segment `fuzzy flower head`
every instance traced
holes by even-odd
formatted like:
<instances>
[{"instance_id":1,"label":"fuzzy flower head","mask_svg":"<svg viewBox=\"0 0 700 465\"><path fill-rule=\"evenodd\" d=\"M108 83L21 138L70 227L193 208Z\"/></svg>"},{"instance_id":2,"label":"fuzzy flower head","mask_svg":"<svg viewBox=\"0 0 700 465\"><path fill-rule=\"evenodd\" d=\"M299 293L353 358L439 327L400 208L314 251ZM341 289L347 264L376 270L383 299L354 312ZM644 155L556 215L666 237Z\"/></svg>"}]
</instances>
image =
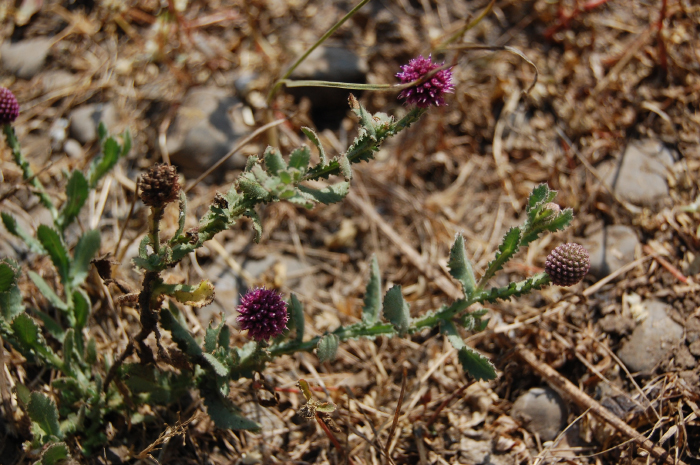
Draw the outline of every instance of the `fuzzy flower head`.
<instances>
[{"instance_id":1,"label":"fuzzy flower head","mask_svg":"<svg viewBox=\"0 0 700 465\"><path fill-rule=\"evenodd\" d=\"M454 91L451 68L439 71L427 80L423 82L403 90L398 97L400 99L405 99L407 105L415 105L421 108L426 108L432 105L440 106L445 104L443 95ZM444 63L433 63L430 54L428 58L421 56L410 60L408 64L401 67L403 71L395 75L400 79L402 84L409 83L420 79L424 77L430 72L444 65Z\"/></svg>"},{"instance_id":2,"label":"fuzzy flower head","mask_svg":"<svg viewBox=\"0 0 700 465\"><path fill-rule=\"evenodd\" d=\"M274 291L263 288L255 288L241 297L241 301L238 309L239 313L237 320L242 330L248 330L248 337L257 341L261 341L270 339L280 335L286 330L289 317L287 311L287 304L282 299L280 294Z\"/></svg>"},{"instance_id":3,"label":"fuzzy flower head","mask_svg":"<svg viewBox=\"0 0 700 465\"><path fill-rule=\"evenodd\" d=\"M14 94L8 89L0 86L0 126L12 123L19 116L19 104Z\"/></svg>"},{"instance_id":4,"label":"fuzzy flower head","mask_svg":"<svg viewBox=\"0 0 700 465\"><path fill-rule=\"evenodd\" d=\"M571 286L581 281L588 272L590 268L590 260L588 251L581 245L574 243L566 243L557 247L548 255L545 265L545 271L549 276L553 284L561 286Z\"/></svg>"},{"instance_id":5,"label":"fuzzy flower head","mask_svg":"<svg viewBox=\"0 0 700 465\"><path fill-rule=\"evenodd\" d=\"M140 177L138 184L141 200L148 206L160 208L177 199L181 188L176 168L174 166L163 164L156 164Z\"/></svg>"}]
</instances>

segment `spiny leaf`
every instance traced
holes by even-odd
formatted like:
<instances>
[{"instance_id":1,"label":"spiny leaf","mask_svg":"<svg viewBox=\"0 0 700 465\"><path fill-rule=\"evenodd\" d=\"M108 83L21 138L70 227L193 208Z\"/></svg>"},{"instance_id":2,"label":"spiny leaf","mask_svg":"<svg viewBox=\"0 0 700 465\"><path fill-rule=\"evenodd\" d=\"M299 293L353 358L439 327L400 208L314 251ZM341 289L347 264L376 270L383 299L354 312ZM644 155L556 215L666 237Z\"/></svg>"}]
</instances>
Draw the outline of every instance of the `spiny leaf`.
<instances>
[{"instance_id":1,"label":"spiny leaf","mask_svg":"<svg viewBox=\"0 0 700 465\"><path fill-rule=\"evenodd\" d=\"M395 285L387 292L384 298L383 309L384 316L394 327L400 336L404 336L407 332L410 325L410 314L408 305L403 298L401 288L399 285Z\"/></svg>"},{"instance_id":2,"label":"spiny leaf","mask_svg":"<svg viewBox=\"0 0 700 465\"><path fill-rule=\"evenodd\" d=\"M440 323L441 332L446 335L453 347L458 350L458 357L465 371L472 375L475 379L479 380L486 379L484 380L494 379L496 375L495 369L489 360L464 343L452 321L444 320Z\"/></svg>"},{"instance_id":3,"label":"spiny leaf","mask_svg":"<svg viewBox=\"0 0 700 465\"><path fill-rule=\"evenodd\" d=\"M247 217L251 219L253 227L255 234L254 240L257 244L261 240L263 231L261 222L259 217L256 211L251 209L252 210L248 210L243 214Z\"/></svg>"},{"instance_id":4,"label":"spiny leaf","mask_svg":"<svg viewBox=\"0 0 700 465\"><path fill-rule=\"evenodd\" d=\"M498 251L494 260L489 263L486 271L480 280L479 287L482 288L493 276L497 271L501 270L504 264L517 252L519 245L521 234L520 228L514 227L509 229L503 238Z\"/></svg>"},{"instance_id":5,"label":"spiny leaf","mask_svg":"<svg viewBox=\"0 0 700 465\"><path fill-rule=\"evenodd\" d=\"M202 350L187 329L179 323L168 309L163 308L160 312L161 324L163 328L171 332L173 339L181 350L192 357L198 357L202 355Z\"/></svg>"},{"instance_id":6,"label":"spiny leaf","mask_svg":"<svg viewBox=\"0 0 700 465\"><path fill-rule=\"evenodd\" d=\"M58 411L54 402L49 397L42 393L36 391L31 393L29 403L27 407L27 412L32 422L37 424L47 436L53 436L59 439L63 439L63 434L60 428L58 417Z\"/></svg>"},{"instance_id":7,"label":"spiny leaf","mask_svg":"<svg viewBox=\"0 0 700 465\"><path fill-rule=\"evenodd\" d=\"M206 331L205 335L203 351L208 353L212 353L217 348L217 344L220 332L225 325L223 318L221 322L218 327L212 327L213 322L210 322L209 326Z\"/></svg>"},{"instance_id":8,"label":"spiny leaf","mask_svg":"<svg viewBox=\"0 0 700 465\"><path fill-rule=\"evenodd\" d=\"M381 292L381 278L377 258L373 253L370 263L370 274L365 293L364 299L364 303L362 311L362 321L365 325L370 326L376 323L379 317L382 305Z\"/></svg>"},{"instance_id":9,"label":"spiny leaf","mask_svg":"<svg viewBox=\"0 0 700 465\"><path fill-rule=\"evenodd\" d=\"M325 151L323 147L317 134L310 128L306 127L302 127L301 130L314 145L319 150L320 164L321 166L325 166L327 163L327 159Z\"/></svg>"},{"instance_id":10,"label":"spiny leaf","mask_svg":"<svg viewBox=\"0 0 700 465\"><path fill-rule=\"evenodd\" d=\"M91 261L100 249L101 237L99 231L95 230L90 230L81 236L74 250L74 255L73 266L71 267L72 281L73 286L81 286L88 274Z\"/></svg>"},{"instance_id":11,"label":"spiny leaf","mask_svg":"<svg viewBox=\"0 0 700 465\"><path fill-rule=\"evenodd\" d=\"M64 340L65 332L62 326L57 322L52 317L38 309L33 309L32 311L42 322L44 327L48 332L53 337L58 340Z\"/></svg>"},{"instance_id":12,"label":"spiny leaf","mask_svg":"<svg viewBox=\"0 0 700 465\"><path fill-rule=\"evenodd\" d=\"M45 254L46 252L40 243L17 224L16 219L8 213L2 212L0 215L2 217L2 221L8 232L22 240L33 253Z\"/></svg>"},{"instance_id":13,"label":"spiny leaf","mask_svg":"<svg viewBox=\"0 0 700 465\"><path fill-rule=\"evenodd\" d=\"M300 342L303 340L305 328L305 320L302 306L295 294L291 294L288 309L289 316L288 327L290 330L295 329L295 341Z\"/></svg>"},{"instance_id":14,"label":"spiny leaf","mask_svg":"<svg viewBox=\"0 0 700 465\"><path fill-rule=\"evenodd\" d=\"M303 146L292 151L290 155L289 166L291 168L295 168L304 173L308 168L310 160L310 151L307 146Z\"/></svg>"},{"instance_id":15,"label":"spiny leaf","mask_svg":"<svg viewBox=\"0 0 700 465\"><path fill-rule=\"evenodd\" d=\"M63 230L72 223L79 213L88 197L89 189L88 182L82 172L78 170L74 170L71 175L66 187L66 201L63 206L57 221L60 229Z\"/></svg>"},{"instance_id":16,"label":"spiny leaf","mask_svg":"<svg viewBox=\"0 0 700 465\"><path fill-rule=\"evenodd\" d=\"M321 337L318 343L317 350L317 354L321 362L330 361L335 359L339 344L339 340L338 336L332 333L330 333Z\"/></svg>"},{"instance_id":17,"label":"spiny leaf","mask_svg":"<svg viewBox=\"0 0 700 465\"><path fill-rule=\"evenodd\" d=\"M76 289L73 293L73 313L74 313L76 329L80 331L86 326L88 318L90 314L91 306L90 300L86 293L81 289Z\"/></svg>"},{"instance_id":18,"label":"spiny leaf","mask_svg":"<svg viewBox=\"0 0 700 465\"><path fill-rule=\"evenodd\" d=\"M224 377L228 376L230 370L220 361L212 354L208 353L204 353L203 357L218 376Z\"/></svg>"},{"instance_id":19,"label":"spiny leaf","mask_svg":"<svg viewBox=\"0 0 700 465\"><path fill-rule=\"evenodd\" d=\"M278 172L282 171L287 169L287 165L278 149L268 146L263 155L268 171L272 174L278 174Z\"/></svg>"},{"instance_id":20,"label":"spiny leaf","mask_svg":"<svg viewBox=\"0 0 700 465\"><path fill-rule=\"evenodd\" d=\"M37 287L43 296L55 307L63 311L67 311L68 307L66 303L59 297L42 277L33 271L28 271L28 275L32 281Z\"/></svg>"},{"instance_id":21,"label":"spiny leaf","mask_svg":"<svg viewBox=\"0 0 700 465\"><path fill-rule=\"evenodd\" d=\"M344 199L348 195L350 184L347 182L342 182L340 183L334 184L321 189L313 189L302 185L298 186L299 191L309 196L319 203L328 204L336 203Z\"/></svg>"},{"instance_id":22,"label":"spiny leaf","mask_svg":"<svg viewBox=\"0 0 700 465\"><path fill-rule=\"evenodd\" d=\"M109 172L116 164L120 158L126 156L131 148L131 137L129 132L125 131L122 136L123 145L120 145L114 137L107 137L107 131L102 122L98 129L102 146L102 153L95 158L91 164L88 170L87 178L90 188L94 189L101 178Z\"/></svg>"},{"instance_id":23,"label":"spiny leaf","mask_svg":"<svg viewBox=\"0 0 700 465\"><path fill-rule=\"evenodd\" d=\"M2 259L0 263L0 316L5 322L10 323L16 316L24 311L23 300L20 290L17 284L21 271L18 264L14 260L8 259Z\"/></svg>"},{"instance_id":24,"label":"spiny leaf","mask_svg":"<svg viewBox=\"0 0 700 465\"><path fill-rule=\"evenodd\" d=\"M56 465L67 460L71 458L67 445L63 441L58 443L53 443L46 448L43 453L40 461L41 465Z\"/></svg>"},{"instance_id":25,"label":"spiny leaf","mask_svg":"<svg viewBox=\"0 0 700 465\"><path fill-rule=\"evenodd\" d=\"M259 431L260 427L257 423L242 416L239 411L228 398L222 398L215 393L206 390L203 392L204 404L206 405L208 414L218 428L225 429Z\"/></svg>"},{"instance_id":26,"label":"spiny leaf","mask_svg":"<svg viewBox=\"0 0 700 465\"><path fill-rule=\"evenodd\" d=\"M552 201L556 196L556 191L550 190L547 184L543 183L535 187L531 193L528 200L527 209L526 207L527 212L531 212L533 210L538 206Z\"/></svg>"},{"instance_id":27,"label":"spiny leaf","mask_svg":"<svg viewBox=\"0 0 700 465\"><path fill-rule=\"evenodd\" d=\"M461 284L466 297L469 298L476 287L476 281L471 263L466 256L463 237L461 234L457 234L455 241L451 249L448 264L451 276L458 280Z\"/></svg>"},{"instance_id":28,"label":"spiny leaf","mask_svg":"<svg viewBox=\"0 0 700 465\"><path fill-rule=\"evenodd\" d=\"M65 284L69 284L70 266L70 262L66 248L60 236L57 231L46 225L40 225L37 230L37 237L40 242L49 255L61 278L61 281Z\"/></svg>"}]
</instances>

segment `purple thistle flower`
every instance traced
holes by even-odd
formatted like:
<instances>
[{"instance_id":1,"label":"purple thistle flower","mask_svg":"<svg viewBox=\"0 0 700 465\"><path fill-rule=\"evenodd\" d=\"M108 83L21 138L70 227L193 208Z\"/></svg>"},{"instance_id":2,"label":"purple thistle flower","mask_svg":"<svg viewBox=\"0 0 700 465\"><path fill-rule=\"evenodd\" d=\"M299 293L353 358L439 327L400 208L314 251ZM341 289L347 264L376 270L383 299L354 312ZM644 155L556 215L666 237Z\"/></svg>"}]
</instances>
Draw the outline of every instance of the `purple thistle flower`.
<instances>
[{"instance_id":1,"label":"purple thistle flower","mask_svg":"<svg viewBox=\"0 0 700 465\"><path fill-rule=\"evenodd\" d=\"M567 243L558 246L548 255L545 265L545 271L549 276L553 284L566 287L574 285L581 281L588 272L590 268L590 260L588 251L581 245L574 243Z\"/></svg>"},{"instance_id":2,"label":"purple thistle flower","mask_svg":"<svg viewBox=\"0 0 700 465\"><path fill-rule=\"evenodd\" d=\"M263 288L256 288L251 290L241 297L241 301L238 308L239 314L237 319L242 330L248 330L248 337L257 341L267 340L283 333L287 327L287 323L289 318L287 312L287 304L282 299L280 294L274 291Z\"/></svg>"},{"instance_id":3,"label":"purple thistle flower","mask_svg":"<svg viewBox=\"0 0 700 465\"><path fill-rule=\"evenodd\" d=\"M405 99L407 105L415 105L421 108L426 108L432 105L439 106L446 104L442 94L454 92L451 69L445 69L438 72L426 81L403 90L398 97L400 99ZM396 75L404 85L422 78L431 71L444 65L444 63L433 63L430 54L428 58L421 56L410 60L408 64L401 67L403 71Z\"/></svg>"},{"instance_id":4,"label":"purple thistle flower","mask_svg":"<svg viewBox=\"0 0 700 465\"><path fill-rule=\"evenodd\" d=\"M14 94L8 89L0 86L0 126L12 123L19 116L19 104Z\"/></svg>"}]
</instances>

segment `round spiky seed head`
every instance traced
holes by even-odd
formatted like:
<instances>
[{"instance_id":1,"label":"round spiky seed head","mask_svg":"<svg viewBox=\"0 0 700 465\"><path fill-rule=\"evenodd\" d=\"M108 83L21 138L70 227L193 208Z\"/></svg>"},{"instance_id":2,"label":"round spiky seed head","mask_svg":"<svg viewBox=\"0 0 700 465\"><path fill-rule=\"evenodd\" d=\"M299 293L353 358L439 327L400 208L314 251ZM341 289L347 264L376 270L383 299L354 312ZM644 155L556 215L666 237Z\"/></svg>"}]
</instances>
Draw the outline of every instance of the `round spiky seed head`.
<instances>
[{"instance_id":1,"label":"round spiky seed head","mask_svg":"<svg viewBox=\"0 0 700 465\"><path fill-rule=\"evenodd\" d=\"M549 276L553 284L561 286L571 286L581 281L588 272L590 267L590 260L588 251L581 245L574 243L566 243L557 247L547 256L545 267L545 271Z\"/></svg>"},{"instance_id":2,"label":"round spiky seed head","mask_svg":"<svg viewBox=\"0 0 700 465\"><path fill-rule=\"evenodd\" d=\"M14 94L8 89L0 86L0 126L12 123L19 116L19 104Z\"/></svg>"},{"instance_id":3,"label":"round spiky seed head","mask_svg":"<svg viewBox=\"0 0 700 465\"><path fill-rule=\"evenodd\" d=\"M174 166L163 164L156 164L150 168L139 180L138 184L141 200L147 205L152 207L161 208L167 204L177 199L181 188L176 168Z\"/></svg>"},{"instance_id":4,"label":"round spiky seed head","mask_svg":"<svg viewBox=\"0 0 700 465\"><path fill-rule=\"evenodd\" d=\"M282 299L281 295L273 290L269 290L265 288L255 288L241 297L241 301L238 310L239 314L237 320L242 330L248 330L248 337L257 341L261 341L270 339L280 335L286 330L289 317L287 311L287 304Z\"/></svg>"}]
</instances>

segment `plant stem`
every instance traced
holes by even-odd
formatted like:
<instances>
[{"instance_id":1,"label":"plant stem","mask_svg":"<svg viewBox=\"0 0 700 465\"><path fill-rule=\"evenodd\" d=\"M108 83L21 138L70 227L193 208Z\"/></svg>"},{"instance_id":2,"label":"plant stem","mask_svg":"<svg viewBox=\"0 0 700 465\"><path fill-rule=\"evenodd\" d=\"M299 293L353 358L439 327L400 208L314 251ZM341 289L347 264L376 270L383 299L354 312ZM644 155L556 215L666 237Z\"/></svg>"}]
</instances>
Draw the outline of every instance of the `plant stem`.
<instances>
[{"instance_id":1,"label":"plant stem","mask_svg":"<svg viewBox=\"0 0 700 465\"><path fill-rule=\"evenodd\" d=\"M34 174L28 161L24 156L21 150L21 147L17 138L13 127L9 124L4 124L3 129L7 144L11 148L15 162L22 170L24 180L28 182L34 189L34 193L38 196L42 204L49 210L54 221L58 218L58 212L52 201L46 192L41 182Z\"/></svg>"},{"instance_id":2,"label":"plant stem","mask_svg":"<svg viewBox=\"0 0 700 465\"><path fill-rule=\"evenodd\" d=\"M315 43L300 57L299 57L278 81L274 84L267 97L266 101L269 106L272 99L283 83L304 60L317 48L324 42L339 28L349 19L356 14L358 10L370 1L368 0L361 0L361 2L351 10L336 23Z\"/></svg>"}]
</instances>

